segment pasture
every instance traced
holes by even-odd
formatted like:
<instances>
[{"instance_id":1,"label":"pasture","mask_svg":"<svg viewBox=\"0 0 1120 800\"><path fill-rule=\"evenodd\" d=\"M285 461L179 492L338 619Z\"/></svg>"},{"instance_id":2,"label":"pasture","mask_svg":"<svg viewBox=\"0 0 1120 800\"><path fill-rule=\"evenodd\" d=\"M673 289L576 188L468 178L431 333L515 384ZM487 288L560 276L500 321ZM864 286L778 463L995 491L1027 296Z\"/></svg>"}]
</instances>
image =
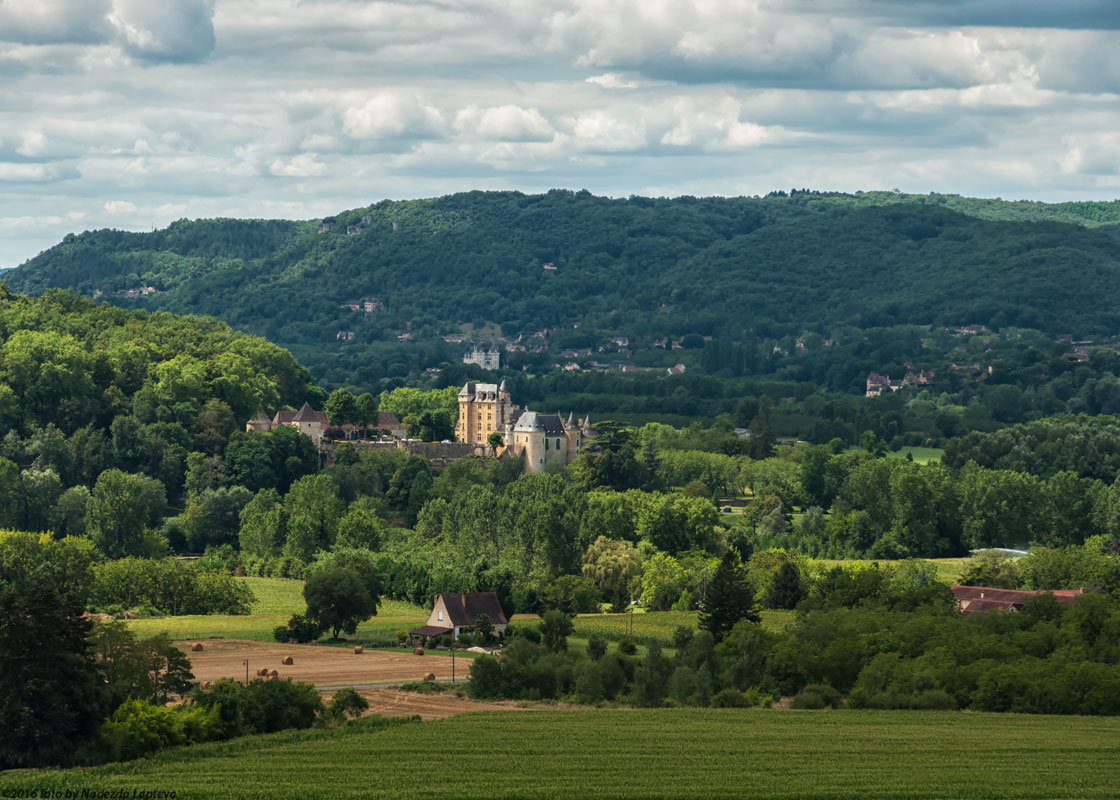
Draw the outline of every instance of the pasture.
<instances>
[{"instance_id":1,"label":"pasture","mask_svg":"<svg viewBox=\"0 0 1120 800\"><path fill-rule=\"evenodd\" d=\"M354 727L328 731L289 732L168 751L141 761L86 769L18 772L0 776L0 793L82 791L116 792L175 791L182 798L368 797L429 798L434 794L459 798L796 798L800 800L931 798L1004 799L1113 798L1120 783L1120 719L940 712L669 709L660 710L576 709L518 713L484 712L372 730Z\"/></svg>"}]
</instances>

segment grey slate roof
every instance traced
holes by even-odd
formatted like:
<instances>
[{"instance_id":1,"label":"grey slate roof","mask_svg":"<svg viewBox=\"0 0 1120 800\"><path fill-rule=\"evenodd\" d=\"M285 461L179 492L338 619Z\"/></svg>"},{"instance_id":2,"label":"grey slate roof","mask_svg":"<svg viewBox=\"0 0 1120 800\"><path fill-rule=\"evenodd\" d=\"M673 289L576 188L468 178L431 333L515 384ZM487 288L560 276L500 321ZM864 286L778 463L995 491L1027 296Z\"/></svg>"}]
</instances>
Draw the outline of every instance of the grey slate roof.
<instances>
[{"instance_id":1,"label":"grey slate roof","mask_svg":"<svg viewBox=\"0 0 1120 800\"><path fill-rule=\"evenodd\" d=\"M447 593L437 596L437 600L442 597L451 622L456 627L460 627L474 625L479 614L486 614L492 624L509 624L495 592L470 592L468 593Z\"/></svg>"}]
</instances>

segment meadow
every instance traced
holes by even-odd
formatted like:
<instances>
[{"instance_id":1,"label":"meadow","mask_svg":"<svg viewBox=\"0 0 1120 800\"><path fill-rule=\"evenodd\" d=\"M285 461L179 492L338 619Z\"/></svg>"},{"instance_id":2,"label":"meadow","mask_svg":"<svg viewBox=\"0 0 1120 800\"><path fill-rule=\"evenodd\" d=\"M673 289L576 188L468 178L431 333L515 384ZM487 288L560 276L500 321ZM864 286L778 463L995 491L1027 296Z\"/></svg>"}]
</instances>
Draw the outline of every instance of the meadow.
<instances>
[{"instance_id":1,"label":"meadow","mask_svg":"<svg viewBox=\"0 0 1120 800\"><path fill-rule=\"evenodd\" d=\"M175 640L217 637L263 641L272 641L274 628L287 622L292 614L302 613L306 606L302 595L303 581L290 579L245 577L241 579L249 585L256 597L250 615L191 615L130 620L127 625L140 636L147 636L165 632ZM683 625L696 627L698 612L647 612L638 608L633 614L582 614L575 618L573 636L584 639L597 632L611 640L625 638L629 629L637 642L656 639L668 644L676 627ZM426 622L430 609L402 601L383 599L377 615L359 625L356 634L347 638L351 641L372 644L394 640L397 630L414 628ZM957 582L968 559L929 559L936 566L939 579L949 583ZM794 611L763 610L762 625L772 630L783 630L794 619ZM535 615L518 615L512 624L535 624ZM852 561L811 560L810 564L833 565L863 563Z\"/></svg>"},{"instance_id":2,"label":"meadow","mask_svg":"<svg viewBox=\"0 0 1120 800\"><path fill-rule=\"evenodd\" d=\"M777 709L573 709L481 712L431 722L274 734L167 751L136 762L64 771L27 771L0 776L0 795L60 796L85 789L109 792L175 791L180 798L212 798L237 797L429 798L433 795L461 798L673 797L838 799L891 798L1111 798L1120 782L1120 719L943 712L797 711Z\"/></svg>"}]
</instances>

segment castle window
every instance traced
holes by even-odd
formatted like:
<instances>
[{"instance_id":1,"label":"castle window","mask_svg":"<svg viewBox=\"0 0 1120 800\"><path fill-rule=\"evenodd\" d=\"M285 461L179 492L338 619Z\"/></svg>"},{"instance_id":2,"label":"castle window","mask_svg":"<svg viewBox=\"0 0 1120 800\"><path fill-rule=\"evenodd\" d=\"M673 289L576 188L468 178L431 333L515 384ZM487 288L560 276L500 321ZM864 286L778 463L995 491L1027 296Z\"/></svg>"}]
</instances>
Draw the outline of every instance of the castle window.
<instances>
[{"instance_id":1,"label":"castle window","mask_svg":"<svg viewBox=\"0 0 1120 800\"><path fill-rule=\"evenodd\" d=\"M544 443L546 452L547 451L549 450L549 440L545 438Z\"/></svg>"},{"instance_id":2,"label":"castle window","mask_svg":"<svg viewBox=\"0 0 1120 800\"><path fill-rule=\"evenodd\" d=\"M556 443L556 448L557 450L561 449L561 440L557 438Z\"/></svg>"}]
</instances>

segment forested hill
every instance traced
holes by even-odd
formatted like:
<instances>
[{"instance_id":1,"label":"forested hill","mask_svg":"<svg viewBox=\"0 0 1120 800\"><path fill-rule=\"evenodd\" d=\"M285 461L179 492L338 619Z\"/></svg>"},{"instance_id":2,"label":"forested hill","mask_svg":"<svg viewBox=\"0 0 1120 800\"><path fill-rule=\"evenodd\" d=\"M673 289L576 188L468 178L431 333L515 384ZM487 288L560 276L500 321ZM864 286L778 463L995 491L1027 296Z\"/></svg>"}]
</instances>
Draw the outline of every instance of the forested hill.
<instances>
[{"instance_id":1,"label":"forested hill","mask_svg":"<svg viewBox=\"0 0 1120 800\"><path fill-rule=\"evenodd\" d=\"M357 342L393 341L406 329L417 339L460 330L462 324L499 323L505 336L573 323L630 336L657 335L780 336L849 325L866 328L906 323L1014 325L1086 335L1120 328L1120 240L1114 230L1120 204L1014 204L938 195L826 195L807 192L757 198L609 199L555 190L544 195L472 192L427 200L381 203L312 222L219 220L181 221L152 234L104 230L69 236L7 276L9 287L32 295L56 285L105 294L109 300L174 311L209 314L288 346L333 343L338 329L358 329ZM344 301L376 296L380 307L375 320L340 308ZM951 205L984 216L1047 217L1084 223L990 220L953 211ZM124 293L149 286L157 292L131 299Z\"/></svg>"}]
</instances>

